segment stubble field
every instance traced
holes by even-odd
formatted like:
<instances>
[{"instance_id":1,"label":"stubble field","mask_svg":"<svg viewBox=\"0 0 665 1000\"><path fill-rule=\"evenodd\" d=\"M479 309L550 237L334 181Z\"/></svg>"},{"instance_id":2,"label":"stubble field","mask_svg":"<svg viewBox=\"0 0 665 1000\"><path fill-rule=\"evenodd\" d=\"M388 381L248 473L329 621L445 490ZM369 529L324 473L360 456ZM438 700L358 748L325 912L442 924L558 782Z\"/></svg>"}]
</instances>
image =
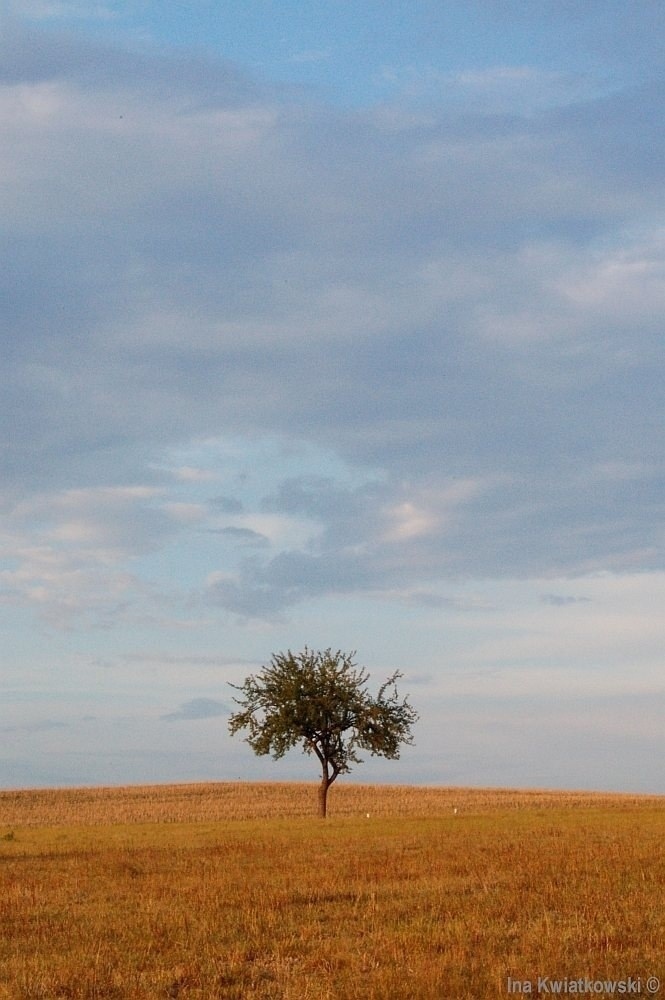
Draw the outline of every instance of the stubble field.
<instances>
[{"instance_id":1,"label":"stubble field","mask_svg":"<svg viewBox=\"0 0 665 1000\"><path fill-rule=\"evenodd\" d=\"M330 791L328 820L316 819L316 786L307 784L212 784L0 793L0 998L202 998L310 1000L466 1000L552 993L558 983L570 993L608 994L665 996L665 802L664 798L561 793L364 786L340 783Z\"/></svg>"}]
</instances>

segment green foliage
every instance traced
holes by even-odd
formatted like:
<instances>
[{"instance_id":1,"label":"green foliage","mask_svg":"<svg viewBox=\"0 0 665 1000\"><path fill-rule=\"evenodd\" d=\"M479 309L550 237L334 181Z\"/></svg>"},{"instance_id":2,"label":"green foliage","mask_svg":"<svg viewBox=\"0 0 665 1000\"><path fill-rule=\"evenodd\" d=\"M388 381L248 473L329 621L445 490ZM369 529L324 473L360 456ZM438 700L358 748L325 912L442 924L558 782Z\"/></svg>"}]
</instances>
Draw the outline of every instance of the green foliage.
<instances>
[{"instance_id":1,"label":"green foliage","mask_svg":"<svg viewBox=\"0 0 665 1000\"><path fill-rule=\"evenodd\" d=\"M396 683L401 674L396 672L385 681L374 698L367 689L368 673L353 662L354 653L309 650L306 646L301 653L276 653L258 675L248 677L242 685L231 685L242 695L234 699L241 708L228 720L231 734L247 729L246 740L257 755L271 755L278 760L289 750L300 744L304 752L316 755L322 767L323 781L327 787L340 773L349 773L352 764L360 763L359 750L390 759L399 758L401 744L413 744L411 728L419 717L406 699L399 700Z\"/></svg>"}]
</instances>

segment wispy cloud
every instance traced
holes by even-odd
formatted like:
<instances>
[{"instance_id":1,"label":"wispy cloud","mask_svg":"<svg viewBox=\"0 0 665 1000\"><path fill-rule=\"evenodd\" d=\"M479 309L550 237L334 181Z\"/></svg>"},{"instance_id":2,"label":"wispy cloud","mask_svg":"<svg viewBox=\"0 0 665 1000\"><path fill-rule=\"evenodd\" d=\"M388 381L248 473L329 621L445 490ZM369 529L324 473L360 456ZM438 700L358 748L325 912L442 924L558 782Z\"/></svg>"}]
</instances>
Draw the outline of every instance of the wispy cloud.
<instances>
[{"instance_id":1,"label":"wispy cloud","mask_svg":"<svg viewBox=\"0 0 665 1000\"><path fill-rule=\"evenodd\" d=\"M53 730L65 729L69 728L69 723L53 719L42 719L37 721L14 725L7 725L0 727L0 732L7 734L17 734L28 735L49 732Z\"/></svg>"},{"instance_id":2,"label":"wispy cloud","mask_svg":"<svg viewBox=\"0 0 665 1000\"><path fill-rule=\"evenodd\" d=\"M569 595L555 594L550 593L541 595L541 600L546 604L556 607L566 607L583 602L583 603L592 600L588 597L584 597Z\"/></svg>"},{"instance_id":3,"label":"wispy cloud","mask_svg":"<svg viewBox=\"0 0 665 1000\"><path fill-rule=\"evenodd\" d=\"M207 530L211 533L220 535L237 544L250 547L267 548L270 544L269 540L265 535L247 528L229 526L221 528L211 528Z\"/></svg>"},{"instance_id":4,"label":"wispy cloud","mask_svg":"<svg viewBox=\"0 0 665 1000\"><path fill-rule=\"evenodd\" d=\"M508 64L451 71L425 65L384 67L379 78L390 89L394 100L442 105L451 111L466 115L474 114L489 118L503 115L516 116L539 114L549 110L587 101L605 94L611 87L604 76L590 71L585 73L546 69L531 65L512 65Z\"/></svg>"},{"instance_id":5,"label":"wispy cloud","mask_svg":"<svg viewBox=\"0 0 665 1000\"><path fill-rule=\"evenodd\" d=\"M332 54L330 49L310 49L306 50L302 50L291 55L289 61L295 64L307 64L324 62L330 60Z\"/></svg>"},{"instance_id":6,"label":"wispy cloud","mask_svg":"<svg viewBox=\"0 0 665 1000\"><path fill-rule=\"evenodd\" d=\"M120 4L116 2L105 3L91 2L84 0L8 0L9 11L22 17L42 21L65 19L100 20L105 21L114 19L120 15Z\"/></svg>"},{"instance_id":7,"label":"wispy cloud","mask_svg":"<svg viewBox=\"0 0 665 1000\"><path fill-rule=\"evenodd\" d=\"M184 703L174 712L162 716L162 719L169 721L188 721L214 718L228 713L229 709L224 703L210 698L195 698Z\"/></svg>"}]
</instances>

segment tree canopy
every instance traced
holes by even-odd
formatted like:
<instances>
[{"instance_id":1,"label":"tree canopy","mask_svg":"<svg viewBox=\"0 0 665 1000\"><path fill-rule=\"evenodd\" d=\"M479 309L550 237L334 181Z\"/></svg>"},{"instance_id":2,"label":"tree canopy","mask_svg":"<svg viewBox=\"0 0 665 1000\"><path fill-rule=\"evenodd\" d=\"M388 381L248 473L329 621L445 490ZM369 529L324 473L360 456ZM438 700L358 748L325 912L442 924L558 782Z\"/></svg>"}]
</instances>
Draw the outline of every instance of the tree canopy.
<instances>
[{"instance_id":1,"label":"tree canopy","mask_svg":"<svg viewBox=\"0 0 665 1000\"><path fill-rule=\"evenodd\" d=\"M320 763L322 776L319 791L319 815L326 816L328 789L340 774L349 773L352 764L362 763L358 752L364 750L375 756L398 759L402 744L413 744L412 727L419 717L406 698L399 700L396 682L402 675L398 672L393 673L380 688L375 698L367 689L368 672L354 663L355 652L347 653L330 649L315 651L306 647L301 653L276 653L256 676L251 675L240 685L231 685L241 694L233 699L240 708L228 720L231 734L247 729L246 740L257 755L271 755L278 760L289 750L301 744L304 753L316 755Z\"/></svg>"}]
</instances>

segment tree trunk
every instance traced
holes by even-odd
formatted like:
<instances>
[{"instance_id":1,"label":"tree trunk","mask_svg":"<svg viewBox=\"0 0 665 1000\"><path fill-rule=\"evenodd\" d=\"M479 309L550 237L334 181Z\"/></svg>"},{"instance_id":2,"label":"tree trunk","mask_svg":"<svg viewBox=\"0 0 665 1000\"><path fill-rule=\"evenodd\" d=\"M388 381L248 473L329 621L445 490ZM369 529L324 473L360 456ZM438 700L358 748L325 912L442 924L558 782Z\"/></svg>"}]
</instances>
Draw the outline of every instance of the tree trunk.
<instances>
[{"instance_id":1,"label":"tree trunk","mask_svg":"<svg viewBox=\"0 0 665 1000\"><path fill-rule=\"evenodd\" d=\"M322 776L318 791L318 795L319 817L325 820L327 812L327 795L329 787L337 778L341 770L335 761L328 761L321 750L314 744L314 750L320 761L322 770Z\"/></svg>"},{"instance_id":2,"label":"tree trunk","mask_svg":"<svg viewBox=\"0 0 665 1000\"><path fill-rule=\"evenodd\" d=\"M323 775L318 791L319 818L325 819L327 814L327 794L330 783L327 773Z\"/></svg>"},{"instance_id":3,"label":"tree trunk","mask_svg":"<svg viewBox=\"0 0 665 1000\"><path fill-rule=\"evenodd\" d=\"M329 787L336 779L340 771L334 762L331 764L320 755L322 767L322 777L318 792L319 816L321 819L325 819L327 814L327 796Z\"/></svg>"}]
</instances>

